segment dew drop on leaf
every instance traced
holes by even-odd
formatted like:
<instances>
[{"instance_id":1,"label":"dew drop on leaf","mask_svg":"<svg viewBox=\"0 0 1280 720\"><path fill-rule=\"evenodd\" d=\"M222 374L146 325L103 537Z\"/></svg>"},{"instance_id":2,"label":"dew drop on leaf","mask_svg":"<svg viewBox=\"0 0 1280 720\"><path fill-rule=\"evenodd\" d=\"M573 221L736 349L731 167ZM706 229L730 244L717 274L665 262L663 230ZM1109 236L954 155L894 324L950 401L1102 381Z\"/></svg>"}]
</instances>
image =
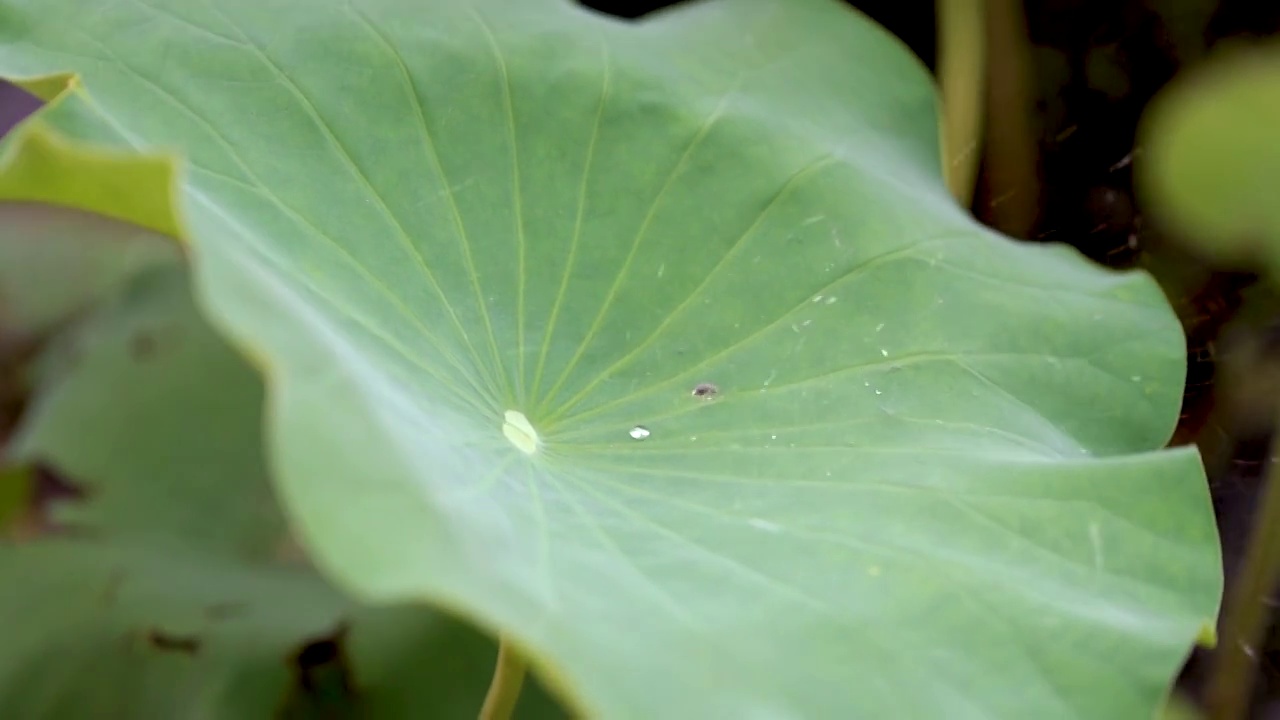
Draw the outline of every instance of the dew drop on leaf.
<instances>
[{"instance_id":1,"label":"dew drop on leaf","mask_svg":"<svg viewBox=\"0 0 1280 720\"><path fill-rule=\"evenodd\" d=\"M629 436L635 440L643 440L649 437L651 433L647 428L638 425L629 430Z\"/></svg>"}]
</instances>

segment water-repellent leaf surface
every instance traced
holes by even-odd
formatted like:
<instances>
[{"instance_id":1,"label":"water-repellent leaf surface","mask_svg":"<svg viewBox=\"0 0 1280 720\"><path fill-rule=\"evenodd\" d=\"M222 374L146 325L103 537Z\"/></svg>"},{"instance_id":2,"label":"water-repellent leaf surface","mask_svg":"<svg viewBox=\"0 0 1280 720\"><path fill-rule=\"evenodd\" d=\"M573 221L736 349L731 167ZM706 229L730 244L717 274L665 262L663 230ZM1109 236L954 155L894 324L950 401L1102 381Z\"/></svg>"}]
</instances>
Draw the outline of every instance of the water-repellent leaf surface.
<instances>
[{"instance_id":1,"label":"water-repellent leaf surface","mask_svg":"<svg viewBox=\"0 0 1280 720\"><path fill-rule=\"evenodd\" d=\"M284 523L267 482L260 438L261 381L196 313L184 274L170 269L148 275L59 337L41 357L33 403L7 456L14 467L34 465L37 473L57 479L62 501L41 503L43 535L0 547L1 613L8 623L0 658L0 716L37 719L78 717L181 718L338 717L336 709L361 718L475 717L494 657L493 647L473 632L424 608L366 608L349 601L306 565ZM308 664L297 659L304 648L324 661L323 648L345 624L348 628L336 636L342 659ZM556 717L543 696L526 705L527 718Z\"/></svg>"},{"instance_id":2,"label":"water-repellent leaf surface","mask_svg":"<svg viewBox=\"0 0 1280 720\"><path fill-rule=\"evenodd\" d=\"M1020 245L982 229L950 201L939 177L933 90L925 70L890 35L835 2L742 0L697 3L631 25L555 0L228 2L7 0L0 2L0 72L27 78L74 70L82 82L18 132L11 164L29 147L61 149L52 167L102 145L185 157L178 199L205 309L268 376L268 451L289 517L319 566L363 598L425 600L453 609L525 650L538 673L587 716L611 718L991 717L1128 718L1152 715L1201 624L1216 613L1221 574L1203 474L1193 449L1161 451L1176 418L1185 368L1179 327L1156 287L1144 275L1105 273L1066 248ZM76 193L37 174L22 186L27 195L76 204ZM159 229L173 216L138 202L132 220Z\"/></svg>"}]
</instances>

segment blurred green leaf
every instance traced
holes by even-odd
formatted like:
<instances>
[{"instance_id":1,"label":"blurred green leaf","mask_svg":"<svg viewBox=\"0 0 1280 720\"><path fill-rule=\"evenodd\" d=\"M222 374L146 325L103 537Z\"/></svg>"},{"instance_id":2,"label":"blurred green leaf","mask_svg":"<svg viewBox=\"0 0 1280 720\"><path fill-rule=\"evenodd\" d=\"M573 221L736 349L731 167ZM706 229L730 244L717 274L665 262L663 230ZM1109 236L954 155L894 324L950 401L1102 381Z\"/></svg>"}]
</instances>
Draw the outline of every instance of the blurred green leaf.
<instances>
[{"instance_id":1,"label":"blurred green leaf","mask_svg":"<svg viewBox=\"0 0 1280 720\"><path fill-rule=\"evenodd\" d=\"M1146 205L1174 237L1193 244L1202 254L1225 266L1261 269L1280 279L1280 208L1276 188L1280 186L1280 44L1222 51L1203 65L1179 76L1151 103L1143 119L1139 140L1144 155L1136 165L1138 188Z\"/></svg>"},{"instance_id":2,"label":"blurred green leaf","mask_svg":"<svg viewBox=\"0 0 1280 720\"><path fill-rule=\"evenodd\" d=\"M206 326L194 309L183 273L171 269L147 274L125 296L95 312L45 353L38 392L11 451L13 461L46 464L86 492L84 501L64 503L55 518L63 533L0 548L0 617L6 618L5 642L0 645L0 716L11 718L267 718L287 705L331 713L336 705L361 718L473 718L484 696L495 648L476 633L423 608L362 608L332 589L303 560L272 497L260 445L262 386L255 373ZM324 695L299 689L303 671L292 658L309 642L322 642L344 623L351 627L341 640L348 663L317 666L312 674L350 679L350 694ZM535 690L523 717L559 716Z\"/></svg>"},{"instance_id":3,"label":"blurred green leaf","mask_svg":"<svg viewBox=\"0 0 1280 720\"><path fill-rule=\"evenodd\" d=\"M171 262L178 256L178 248L172 240L121 222L113 222L79 211L27 203L0 203L0 339L26 337L47 331L73 314L106 297L132 276L149 268Z\"/></svg>"}]
</instances>

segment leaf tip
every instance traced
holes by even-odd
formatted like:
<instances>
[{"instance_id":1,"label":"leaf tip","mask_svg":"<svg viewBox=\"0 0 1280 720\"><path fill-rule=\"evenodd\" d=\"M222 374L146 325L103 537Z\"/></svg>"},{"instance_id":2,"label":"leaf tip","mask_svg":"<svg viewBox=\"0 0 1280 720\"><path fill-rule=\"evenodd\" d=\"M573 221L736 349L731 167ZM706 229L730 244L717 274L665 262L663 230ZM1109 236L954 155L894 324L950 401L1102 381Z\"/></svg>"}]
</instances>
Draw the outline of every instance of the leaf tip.
<instances>
[{"instance_id":1,"label":"leaf tip","mask_svg":"<svg viewBox=\"0 0 1280 720\"><path fill-rule=\"evenodd\" d=\"M14 81L19 86L46 101L46 105L21 123L10 136L0 161L0 200L38 203L77 209L128 223L185 241L184 223L179 210L178 195L181 184L179 154L167 151L136 151L88 141L62 133L47 116L51 113L88 112L79 106L69 107L71 99L84 93L77 75L61 74Z\"/></svg>"},{"instance_id":2,"label":"leaf tip","mask_svg":"<svg viewBox=\"0 0 1280 720\"><path fill-rule=\"evenodd\" d=\"M1205 621L1199 628L1196 639L1196 646L1211 650L1217 646L1217 637L1216 626L1213 621Z\"/></svg>"},{"instance_id":3,"label":"leaf tip","mask_svg":"<svg viewBox=\"0 0 1280 720\"><path fill-rule=\"evenodd\" d=\"M22 78L8 78L8 81L46 103L52 103L65 93L76 91L82 87L79 74L67 72Z\"/></svg>"}]
</instances>

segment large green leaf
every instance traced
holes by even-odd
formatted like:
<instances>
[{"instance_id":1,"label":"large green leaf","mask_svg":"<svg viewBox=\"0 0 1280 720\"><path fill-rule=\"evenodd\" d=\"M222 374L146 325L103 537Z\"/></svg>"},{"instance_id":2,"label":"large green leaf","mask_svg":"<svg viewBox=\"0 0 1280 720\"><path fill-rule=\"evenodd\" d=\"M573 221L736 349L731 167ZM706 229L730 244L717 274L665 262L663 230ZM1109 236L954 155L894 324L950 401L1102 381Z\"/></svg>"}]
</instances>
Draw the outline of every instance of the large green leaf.
<instances>
[{"instance_id":1,"label":"large green leaf","mask_svg":"<svg viewBox=\"0 0 1280 720\"><path fill-rule=\"evenodd\" d=\"M720 0L625 25L555 0L143 1L3 0L0 13L0 71L27 77L76 70L91 96L73 89L20 131L15 158L30 144L58 168L99 146L185 152L182 208L205 309L268 374L269 456L292 523L322 569L366 599L422 599L460 612L525 650L539 672L590 717L998 717L1150 717L1201 625L1216 613L1221 574L1207 492L1194 449L1162 451L1177 415L1185 367L1179 325L1148 277L1104 272L1066 248L1018 245L981 228L949 200L939 177L933 90L924 69L889 35L831 0ZM29 197L77 205L87 178L133 167L97 149L72 187L49 172L13 184ZM175 215L139 202L127 219L162 229Z\"/></svg>"},{"instance_id":2,"label":"large green leaf","mask_svg":"<svg viewBox=\"0 0 1280 720\"><path fill-rule=\"evenodd\" d=\"M260 440L261 381L197 315L183 274L170 270L148 275L118 302L106 305L62 337L40 360L40 383L9 459L68 475L87 496L55 514L63 534L0 548L0 613L7 621L0 651L0 716L18 718L259 718L282 710L351 705L361 718L474 717L483 696L494 652L477 634L421 608L361 608L340 595L301 561L267 483ZM304 670L293 656L313 642L312 656L321 655L327 638L343 623L350 627L340 639L352 692L343 692L337 663L309 668L305 676L323 679L313 693L300 690ZM528 705L529 717L549 716L545 699Z\"/></svg>"}]
</instances>

